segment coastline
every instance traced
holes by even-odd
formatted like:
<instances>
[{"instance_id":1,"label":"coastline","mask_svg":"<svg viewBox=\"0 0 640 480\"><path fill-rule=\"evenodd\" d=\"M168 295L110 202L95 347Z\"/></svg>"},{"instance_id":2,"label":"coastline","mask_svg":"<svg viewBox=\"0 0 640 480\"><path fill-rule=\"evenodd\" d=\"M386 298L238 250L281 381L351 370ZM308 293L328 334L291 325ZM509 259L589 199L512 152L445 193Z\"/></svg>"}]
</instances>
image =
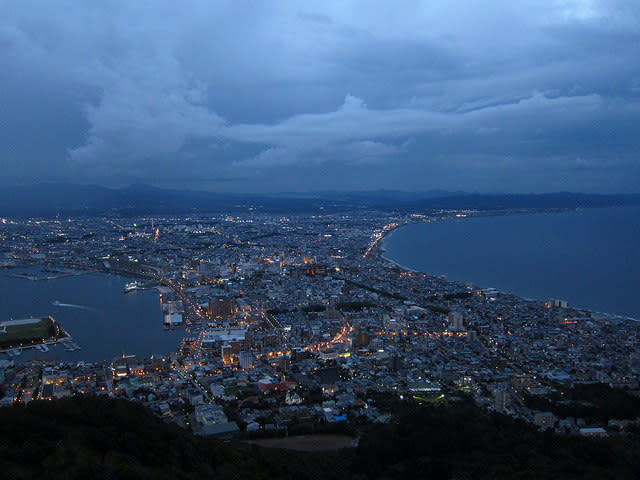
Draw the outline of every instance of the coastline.
<instances>
[{"instance_id":1,"label":"coastline","mask_svg":"<svg viewBox=\"0 0 640 480\"><path fill-rule=\"evenodd\" d=\"M181 330L166 331L162 327L162 315L155 292L143 291L136 295L125 295L122 286L130 278L120 274L87 270L78 275L61 277L47 281L31 281L23 277L16 278L4 272L2 280L7 288L5 292L21 292L29 289L30 302L25 300L9 301L9 295L1 313L5 318L52 315L61 324L66 332L83 349L67 350L63 340L51 346L50 356L65 362L89 361L94 362L109 361L123 352L135 354L141 357L159 353L163 355L175 351L185 331ZM21 363L33 358L30 354L13 358ZM36 271L41 266L32 264L24 267ZM79 289L69 285L77 286L81 283L83 287ZM52 303L60 299L65 302ZM15 281L24 283L14 285ZM16 295L21 298L26 296Z\"/></svg>"},{"instance_id":2,"label":"coastline","mask_svg":"<svg viewBox=\"0 0 640 480\"><path fill-rule=\"evenodd\" d=\"M381 259L405 271L413 273L421 273L427 275L429 275L429 273L425 272L418 271L418 270L410 268L397 262L394 260L385 256L386 251L383 249L379 256Z\"/></svg>"},{"instance_id":3,"label":"coastline","mask_svg":"<svg viewBox=\"0 0 640 480\"><path fill-rule=\"evenodd\" d=\"M431 219L427 221L406 221L385 232L379 240L374 255L386 262L407 272L414 273L418 273L434 277L444 277L447 282L456 283L463 283L480 289L485 288L496 288L494 287L480 286L473 282L462 280L451 280L445 275L435 275L428 272L406 266L395 260L389 257L388 249L386 248L385 241L390 237L392 233L401 228L420 224L449 222L453 220L460 220L469 218L486 217L511 216L533 214L563 213L571 210L551 210L549 211L518 212L508 213L500 212L495 214L479 215L471 215L463 217L452 216L445 218ZM587 313L591 317L595 319L605 319L609 321L621 321L640 322L640 317L638 318L629 315L609 312L603 312L593 308L570 304L568 308ZM527 298L518 293L510 292L500 289L495 290L500 294L513 296L524 302L545 302L549 299L542 299L538 297L531 298Z\"/></svg>"}]
</instances>

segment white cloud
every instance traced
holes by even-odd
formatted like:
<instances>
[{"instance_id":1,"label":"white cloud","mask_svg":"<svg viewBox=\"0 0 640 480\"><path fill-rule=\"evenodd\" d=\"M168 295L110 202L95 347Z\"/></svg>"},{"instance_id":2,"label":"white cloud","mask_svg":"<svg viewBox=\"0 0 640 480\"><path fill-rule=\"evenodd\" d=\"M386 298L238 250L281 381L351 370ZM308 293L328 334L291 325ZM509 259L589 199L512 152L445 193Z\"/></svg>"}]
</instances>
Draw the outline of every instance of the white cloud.
<instances>
[{"instance_id":1,"label":"white cloud","mask_svg":"<svg viewBox=\"0 0 640 480\"><path fill-rule=\"evenodd\" d=\"M448 140L461 158L475 158L483 149L504 151L516 145L547 143L548 150L562 150L562 158L586 158L579 142L558 137L555 132L569 129L576 138L582 131L589 142L594 122L637 118L640 41L639 7L623 1L495 1L491 5L459 0L378 4L373 8L370 2L284 2L200 1L185 4L173 2L32 2L25 0L7 8L0 20L0 59L6 67L5 76L16 82L29 71L54 96L70 89L85 116L89 126L81 143L65 145L77 173L111 169L143 175L164 162L184 163L181 168L210 166L210 171L243 167L320 166L331 162L353 167L391 162L399 167L418 158L412 145L439 145L442 157ZM617 140L616 147L632 150L636 141L630 135ZM531 151L522 157L529 161L539 152ZM194 140L203 146L190 148Z\"/></svg>"},{"instance_id":2,"label":"white cloud","mask_svg":"<svg viewBox=\"0 0 640 480\"><path fill-rule=\"evenodd\" d=\"M245 159L237 164L248 166L278 166L299 163L320 163L324 160L336 159L355 162L379 161L385 158L395 158L403 149L396 144L414 136L435 135L443 136L465 134L470 143L477 136L496 133L526 135L537 129L542 131L572 122L575 115L593 115L606 108L598 95L550 98L537 93L519 101L474 108L470 111L442 113L414 108L379 110L368 109L363 99L348 95L341 106L334 111L322 114L307 114L295 116L276 124L266 125L234 125L223 128L220 135L238 142L246 142L270 145L254 157ZM381 138L392 139L392 142L381 142Z\"/></svg>"}]
</instances>

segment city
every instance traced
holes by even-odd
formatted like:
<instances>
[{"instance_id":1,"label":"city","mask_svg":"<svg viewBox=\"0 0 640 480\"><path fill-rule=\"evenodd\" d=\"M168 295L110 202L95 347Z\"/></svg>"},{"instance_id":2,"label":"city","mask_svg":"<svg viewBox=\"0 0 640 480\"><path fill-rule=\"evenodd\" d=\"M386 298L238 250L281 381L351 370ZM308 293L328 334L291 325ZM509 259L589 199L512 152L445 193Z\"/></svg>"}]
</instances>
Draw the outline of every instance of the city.
<instances>
[{"instance_id":1,"label":"city","mask_svg":"<svg viewBox=\"0 0 640 480\"><path fill-rule=\"evenodd\" d=\"M7 2L0 18L0 329L0 472L1 478L326 480L389 478L455 479L640 478L640 158L640 3L615 0L353 2L241 1L43 2Z\"/></svg>"},{"instance_id":2,"label":"city","mask_svg":"<svg viewBox=\"0 0 640 480\"><path fill-rule=\"evenodd\" d=\"M6 348L0 362L4 405L87 394L123 398L140 403L160 417L200 434L222 438L280 436L326 431L345 431L346 426L389 422L393 418L383 399L443 404L470 397L481 408L525 420L540 429L571 435L598 436L620 435L637 427L637 418L621 408L606 409L592 400L604 388L621 405L637 393L640 364L638 325L635 320L574 309L563 300L531 301L495 290L410 271L383 258L382 238L400 225L482 214L471 209L409 214L388 214L360 209L349 214L283 215L264 214L122 218L97 217L17 220L5 217L0 225L0 265L16 275L26 266L41 266L43 274L35 280L93 272L117 274L136 281L128 283L125 290L154 289L159 292L162 319L155 328L184 331L184 339L171 351L145 359L133 352L101 362L62 362L43 350L28 360L20 356L21 347Z\"/></svg>"}]
</instances>

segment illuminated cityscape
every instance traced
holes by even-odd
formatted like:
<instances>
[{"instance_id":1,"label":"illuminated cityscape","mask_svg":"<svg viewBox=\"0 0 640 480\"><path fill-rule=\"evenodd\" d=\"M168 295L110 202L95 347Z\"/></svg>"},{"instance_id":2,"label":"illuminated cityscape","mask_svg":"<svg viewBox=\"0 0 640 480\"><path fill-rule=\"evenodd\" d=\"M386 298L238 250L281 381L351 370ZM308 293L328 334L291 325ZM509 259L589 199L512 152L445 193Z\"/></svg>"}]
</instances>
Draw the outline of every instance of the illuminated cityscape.
<instances>
[{"instance_id":1,"label":"illuminated cityscape","mask_svg":"<svg viewBox=\"0 0 640 480\"><path fill-rule=\"evenodd\" d=\"M122 218L89 218L26 220L3 219L0 232L3 248L1 262L7 273L40 282L94 271L128 277L122 296L141 288L157 290L162 316L154 328L184 331L183 341L160 357L142 358L131 352L99 362L67 362L56 360L54 348L91 348L73 343L73 336L34 345L41 351L31 357L25 353L30 345L11 345L3 350L4 405L90 393L125 398L141 403L161 417L205 434L225 437L244 432L285 432L301 423L386 422L391 418L370 400L373 392L428 402L454 401L458 395L471 396L477 405L562 432L605 435L607 431L580 418L560 416L535 407L576 385L598 382L617 388L637 390L640 365L637 323L623 318L573 309L564 300L529 301L491 289L410 271L383 259L381 246L384 235L401 225L479 214L468 210L419 215L390 215L372 211L350 214L304 215L236 215ZM42 273L21 274L21 268L39 266ZM635 419L610 418L625 425Z\"/></svg>"}]
</instances>

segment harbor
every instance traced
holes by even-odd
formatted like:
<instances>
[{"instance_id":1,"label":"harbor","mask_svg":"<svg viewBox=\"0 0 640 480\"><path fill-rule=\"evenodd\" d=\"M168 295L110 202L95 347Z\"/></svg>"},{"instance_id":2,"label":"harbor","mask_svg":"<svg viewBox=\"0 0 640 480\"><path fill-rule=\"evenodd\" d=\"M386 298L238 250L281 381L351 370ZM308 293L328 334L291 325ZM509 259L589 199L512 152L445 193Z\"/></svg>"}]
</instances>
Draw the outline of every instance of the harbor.
<instances>
[{"instance_id":1,"label":"harbor","mask_svg":"<svg viewBox=\"0 0 640 480\"><path fill-rule=\"evenodd\" d=\"M140 281L136 280L128 283L124 286L124 293L129 293L141 290L146 290L154 288L154 285Z\"/></svg>"},{"instance_id":2,"label":"harbor","mask_svg":"<svg viewBox=\"0 0 640 480\"><path fill-rule=\"evenodd\" d=\"M8 273L7 275L14 278L30 280L31 281L49 281L67 277L78 276L87 273L86 271L76 270L41 268L33 271L14 273Z\"/></svg>"},{"instance_id":3,"label":"harbor","mask_svg":"<svg viewBox=\"0 0 640 480\"><path fill-rule=\"evenodd\" d=\"M43 275L39 267L20 267L21 276L15 277L16 270L0 270L0 322L13 318L44 317L51 315L68 333L68 339L41 343L40 347L13 348L0 352L0 356L20 363L38 356L54 357L61 361L103 361L129 352L144 356L174 351L184 334L184 328L164 330L162 309L157 290L148 283L128 277L99 273L69 274L47 281L32 281L25 277ZM135 281L136 288L125 294L125 286Z\"/></svg>"}]
</instances>

